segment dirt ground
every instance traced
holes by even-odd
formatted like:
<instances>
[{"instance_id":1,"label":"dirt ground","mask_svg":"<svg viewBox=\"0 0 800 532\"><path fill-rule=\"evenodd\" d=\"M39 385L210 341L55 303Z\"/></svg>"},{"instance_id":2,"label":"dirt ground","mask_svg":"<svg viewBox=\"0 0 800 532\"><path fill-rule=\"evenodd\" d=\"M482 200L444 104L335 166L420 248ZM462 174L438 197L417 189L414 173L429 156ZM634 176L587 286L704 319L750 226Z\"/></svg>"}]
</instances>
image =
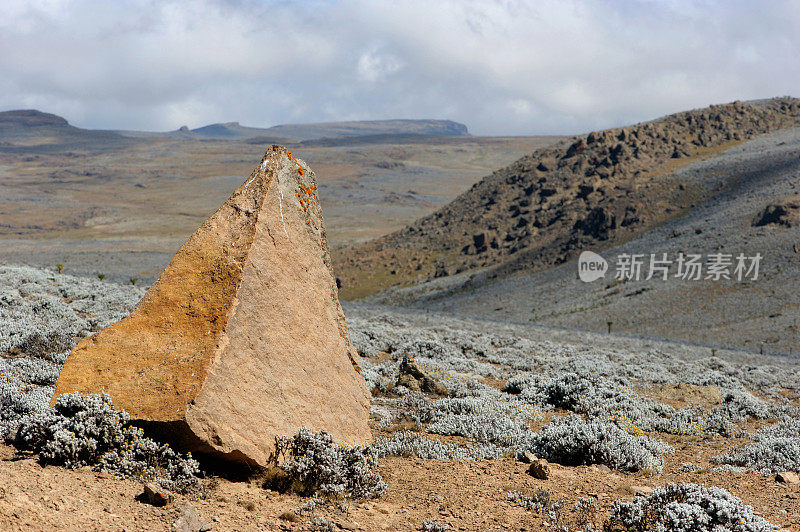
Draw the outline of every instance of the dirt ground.
<instances>
[{"instance_id":1,"label":"dirt ground","mask_svg":"<svg viewBox=\"0 0 800 532\"><path fill-rule=\"evenodd\" d=\"M787 486L759 473L711 473L709 458L743 442L719 437L674 436L665 438L677 451L667 456L663 473L654 475L614 472L595 466L566 467L551 463L550 479L540 481L527 474L527 465L510 459L491 461L433 460L394 457L381 460L380 471L389 488L385 496L372 501L344 504L332 502L287 520L288 514L308 500L264 489L260 480L236 481L213 479L209 483L209 495L205 500L179 498L172 504L159 508L137 500L143 489L138 481L117 479L85 468L73 471L58 467L41 467L32 457L18 457L12 448L0 445L0 528L7 531L96 530L110 531L171 530L180 515L179 503L188 502L215 531L284 530L309 530L315 516L335 522L338 530L417 530L426 518L449 524L452 530L478 531L501 530L546 530L552 522L544 515L513 504L506 499L509 489L532 495L539 488L551 491L551 500L565 499L563 517L566 523L577 523L574 505L580 497L596 501L595 525L600 527L614 500L632 498L636 489L663 485L672 482L691 482L723 487L753 507L756 513L788 530L800 531L800 485ZM704 469L692 473L678 472L682 462L691 462Z\"/></svg>"}]
</instances>

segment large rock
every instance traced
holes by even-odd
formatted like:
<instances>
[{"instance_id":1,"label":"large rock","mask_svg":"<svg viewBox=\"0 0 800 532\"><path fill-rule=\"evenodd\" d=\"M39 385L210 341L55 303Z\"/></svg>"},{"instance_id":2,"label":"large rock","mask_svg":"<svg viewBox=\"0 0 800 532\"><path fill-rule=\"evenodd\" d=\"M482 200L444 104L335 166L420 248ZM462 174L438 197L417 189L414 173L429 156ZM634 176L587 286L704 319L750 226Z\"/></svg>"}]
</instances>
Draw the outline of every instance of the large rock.
<instances>
[{"instance_id":1,"label":"large rock","mask_svg":"<svg viewBox=\"0 0 800 532\"><path fill-rule=\"evenodd\" d=\"M758 214L753 223L753 225L757 227L769 225L782 225L788 227L793 227L800 226L800 194L795 194L767 206L762 212Z\"/></svg>"},{"instance_id":2,"label":"large rock","mask_svg":"<svg viewBox=\"0 0 800 532\"><path fill-rule=\"evenodd\" d=\"M116 407L127 410L133 418L169 437L184 449L211 454L247 464L266 464L274 448L274 436L293 434L302 427L326 430L338 441L351 444L369 441L369 397L339 301L313 172L280 146L271 146L257 169L182 246L130 316L79 343L67 359L57 383L55 397L66 392L109 393Z\"/></svg>"}]
</instances>

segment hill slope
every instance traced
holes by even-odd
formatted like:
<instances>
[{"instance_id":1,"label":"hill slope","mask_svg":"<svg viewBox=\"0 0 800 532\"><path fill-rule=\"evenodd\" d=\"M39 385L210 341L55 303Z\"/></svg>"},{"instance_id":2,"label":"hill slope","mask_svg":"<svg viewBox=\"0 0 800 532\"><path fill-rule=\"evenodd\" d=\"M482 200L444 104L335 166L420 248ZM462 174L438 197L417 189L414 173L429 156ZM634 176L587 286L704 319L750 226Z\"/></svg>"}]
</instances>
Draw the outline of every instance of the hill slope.
<instances>
[{"instance_id":1,"label":"hill slope","mask_svg":"<svg viewBox=\"0 0 800 532\"><path fill-rule=\"evenodd\" d=\"M800 223L800 126L750 140L707 160L686 166L675 175L684 182L713 190L707 198L685 214L601 252L610 265L604 278L587 284L577 279L577 260L534 273L521 271L509 276L491 268L475 274L464 274L427 281L414 287L384 292L378 297L387 302L504 321L527 322L605 332L610 321L617 332L750 349L759 352L800 354L800 293L792 288L800 282L800 251L797 228ZM678 277L678 254L700 254L703 268L700 279ZM642 267L639 279L617 278L617 266L624 255L641 257ZM748 258L761 254L757 280L752 273L740 281L734 271L739 253ZM719 252L731 258L727 278L709 278L708 257ZM658 271L648 280L651 255L671 261L667 279Z\"/></svg>"},{"instance_id":2,"label":"hill slope","mask_svg":"<svg viewBox=\"0 0 800 532\"><path fill-rule=\"evenodd\" d=\"M592 133L532 153L491 174L443 208L403 229L367 244L341 250L338 257L343 278L345 297L359 297L392 285L407 285L421 280L490 267L501 277L520 270L530 271L565 262L587 247L609 247L690 210L712 192L704 183L687 183L674 173L679 168L764 133L788 127L800 122L800 101L791 97L745 104L738 102L674 114L651 122Z\"/></svg>"},{"instance_id":3,"label":"hill slope","mask_svg":"<svg viewBox=\"0 0 800 532\"><path fill-rule=\"evenodd\" d=\"M68 122L63 118L54 114L39 112L41 111L29 109L30 110L16 110L0 112L0 127L6 128L17 127L57 126L69 126Z\"/></svg>"},{"instance_id":4,"label":"hill slope","mask_svg":"<svg viewBox=\"0 0 800 532\"><path fill-rule=\"evenodd\" d=\"M28 109L30 110L16 110L0 112L0 147L12 150L16 148L25 149L34 146L46 149L49 147L58 149L74 147L88 143L98 143L104 145L121 142L125 145L129 145L131 141L115 133L104 131L82 129L70 125L67 120L54 114Z\"/></svg>"}]
</instances>

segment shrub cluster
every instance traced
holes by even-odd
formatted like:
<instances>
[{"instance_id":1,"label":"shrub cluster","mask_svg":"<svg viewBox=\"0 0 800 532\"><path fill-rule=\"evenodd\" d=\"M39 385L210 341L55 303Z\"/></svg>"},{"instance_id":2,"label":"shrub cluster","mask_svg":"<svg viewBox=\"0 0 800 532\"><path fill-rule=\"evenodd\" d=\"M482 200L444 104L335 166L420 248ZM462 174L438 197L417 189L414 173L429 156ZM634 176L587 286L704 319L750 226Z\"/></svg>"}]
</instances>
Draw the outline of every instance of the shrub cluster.
<instances>
[{"instance_id":1,"label":"shrub cluster","mask_svg":"<svg viewBox=\"0 0 800 532\"><path fill-rule=\"evenodd\" d=\"M108 395L97 395L83 396L76 392L60 396L53 407L32 415L22 420L16 432L13 442L18 449L38 454L41 463L60 465L71 468L97 464L106 452L121 447L125 442L124 428L129 419L127 412L115 410Z\"/></svg>"},{"instance_id":2,"label":"shrub cluster","mask_svg":"<svg viewBox=\"0 0 800 532\"><path fill-rule=\"evenodd\" d=\"M782 471L789 471L800 472L800 437L770 436L762 436L759 440L753 443L712 458L714 463L745 468L765 473L774 473Z\"/></svg>"},{"instance_id":3,"label":"shrub cluster","mask_svg":"<svg viewBox=\"0 0 800 532\"><path fill-rule=\"evenodd\" d=\"M14 434L12 443L20 450L37 453L41 463L76 468L91 464L97 470L110 472L124 478L136 478L145 482L157 480L164 488L182 492L191 491L198 487L198 463L189 456L185 457L173 451L167 446L144 437L141 430L127 425L129 417L125 411L115 410L108 395L81 395L77 393L59 395L54 406L22 418Z\"/></svg>"},{"instance_id":4,"label":"shrub cluster","mask_svg":"<svg viewBox=\"0 0 800 532\"><path fill-rule=\"evenodd\" d=\"M144 289L124 286L93 279L80 278L28 267L0 265L0 349L0 353L15 351L30 357L45 358L57 363L63 363L64 354L74 347L76 337L85 336L118 320L128 314L144 293Z\"/></svg>"},{"instance_id":5,"label":"shrub cluster","mask_svg":"<svg viewBox=\"0 0 800 532\"><path fill-rule=\"evenodd\" d=\"M28 384L21 380L19 373L10 369L0 358L0 440L15 432L21 420L28 416L47 409L54 390L51 386L46 387Z\"/></svg>"},{"instance_id":6,"label":"shrub cluster","mask_svg":"<svg viewBox=\"0 0 800 532\"><path fill-rule=\"evenodd\" d=\"M725 490L717 487L707 487L694 484L671 484L664 487L656 488L649 496L638 496L632 501L618 501L613 505L612 512L604 527L606 532L757 532L775 531L779 528L761 517L754 514L753 509Z\"/></svg>"},{"instance_id":7,"label":"shrub cluster","mask_svg":"<svg viewBox=\"0 0 800 532\"><path fill-rule=\"evenodd\" d=\"M314 532L335 532L337 529L337 525L332 521L318 516L313 518L310 529Z\"/></svg>"},{"instance_id":8,"label":"shrub cluster","mask_svg":"<svg viewBox=\"0 0 800 532\"><path fill-rule=\"evenodd\" d=\"M378 454L370 445L352 446L337 445L329 434L323 431L312 431L308 429L302 429L292 437L276 437L277 456L286 458L279 466L287 473L292 484L292 490L305 495L320 494L328 496L349 497L356 499L376 498L385 492L386 486L376 469Z\"/></svg>"},{"instance_id":9,"label":"shrub cluster","mask_svg":"<svg viewBox=\"0 0 800 532\"><path fill-rule=\"evenodd\" d=\"M549 378L538 375L522 374L508 380L503 391L516 394L523 400L546 409L558 408L614 422L633 434L640 434L644 431L655 431L673 434L697 434L716 433L728 436L734 433L734 423L743 422L750 418L765 419L771 416L782 417L792 414L789 407L773 406L740 387L721 390L721 403L710 411L696 406L690 406L677 411L672 407L638 395L621 379L581 375L571 371Z\"/></svg>"},{"instance_id":10,"label":"shrub cluster","mask_svg":"<svg viewBox=\"0 0 800 532\"><path fill-rule=\"evenodd\" d=\"M542 488L538 488L533 495L526 495L513 489L507 493L506 499L511 503L529 510L541 512L550 507L551 503L551 491Z\"/></svg>"},{"instance_id":11,"label":"shrub cluster","mask_svg":"<svg viewBox=\"0 0 800 532\"><path fill-rule=\"evenodd\" d=\"M616 425L596 420L587 420L575 415L571 415L554 419L538 433L530 450L535 454L550 461L566 465L578 465L603 464L613 469L625 471L637 471L642 470L660 472L663 467L663 454L673 452L672 448L661 440L643 436L633 436Z\"/></svg>"},{"instance_id":12,"label":"shrub cluster","mask_svg":"<svg viewBox=\"0 0 800 532\"><path fill-rule=\"evenodd\" d=\"M450 529L450 525L446 523L442 523L436 520L426 519L422 521L420 526L418 530L426 532L446 532Z\"/></svg>"},{"instance_id":13,"label":"shrub cluster","mask_svg":"<svg viewBox=\"0 0 800 532\"><path fill-rule=\"evenodd\" d=\"M376 312L374 308L353 304L346 304L352 342L366 359L365 374L370 385L394 383L397 363L404 354L413 355L419 364L436 364L444 371L480 377L505 379L522 371L553 377L569 372L589 377L605 377L619 384L682 383L741 390L745 387L778 398L782 389L800 390L800 372L796 371L796 364L776 364L769 359L742 358L726 360L731 354L723 352L714 357L698 357L687 348L679 356L662 350L638 348L610 350L590 346L570 345L547 341L532 341L513 327L498 327L494 323L489 333L486 322L458 319L439 315L429 321L411 313ZM389 352L391 360L376 364L369 360Z\"/></svg>"},{"instance_id":14,"label":"shrub cluster","mask_svg":"<svg viewBox=\"0 0 800 532\"><path fill-rule=\"evenodd\" d=\"M757 441L767 439L784 437L785 438L800 438L800 420L794 419L796 420L784 421L768 427L765 427L750 435L751 438Z\"/></svg>"},{"instance_id":15,"label":"shrub cluster","mask_svg":"<svg viewBox=\"0 0 800 532\"><path fill-rule=\"evenodd\" d=\"M390 456L416 457L424 459L453 459L476 460L493 460L511 452L510 449L490 444L470 446L459 446L455 444L447 443L427 437L419 433L403 431L405 432L396 432L390 437L377 437L372 445L379 457Z\"/></svg>"},{"instance_id":16,"label":"shrub cluster","mask_svg":"<svg viewBox=\"0 0 800 532\"><path fill-rule=\"evenodd\" d=\"M540 410L513 397L509 397L493 388L486 387L480 390L480 394L464 397L445 398L432 402L418 401L417 420L421 423L431 423L426 427L427 432L444 435L455 435L470 438L480 443L487 443L505 447L523 446L529 441L533 434L529 427L529 422L543 418Z\"/></svg>"}]
</instances>

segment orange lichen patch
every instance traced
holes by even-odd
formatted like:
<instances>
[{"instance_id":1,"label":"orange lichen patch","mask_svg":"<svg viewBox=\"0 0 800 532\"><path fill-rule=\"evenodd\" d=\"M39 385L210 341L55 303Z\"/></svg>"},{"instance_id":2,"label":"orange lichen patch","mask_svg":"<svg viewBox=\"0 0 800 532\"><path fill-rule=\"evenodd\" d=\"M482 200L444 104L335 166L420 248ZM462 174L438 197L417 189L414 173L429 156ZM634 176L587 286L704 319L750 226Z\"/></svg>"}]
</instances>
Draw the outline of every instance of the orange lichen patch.
<instances>
[{"instance_id":1,"label":"orange lichen patch","mask_svg":"<svg viewBox=\"0 0 800 532\"><path fill-rule=\"evenodd\" d=\"M299 162L292 156L291 152L287 152L287 154L288 158L292 160L298 167L298 173L299 175L303 175L303 169Z\"/></svg>"}]
</instances>

